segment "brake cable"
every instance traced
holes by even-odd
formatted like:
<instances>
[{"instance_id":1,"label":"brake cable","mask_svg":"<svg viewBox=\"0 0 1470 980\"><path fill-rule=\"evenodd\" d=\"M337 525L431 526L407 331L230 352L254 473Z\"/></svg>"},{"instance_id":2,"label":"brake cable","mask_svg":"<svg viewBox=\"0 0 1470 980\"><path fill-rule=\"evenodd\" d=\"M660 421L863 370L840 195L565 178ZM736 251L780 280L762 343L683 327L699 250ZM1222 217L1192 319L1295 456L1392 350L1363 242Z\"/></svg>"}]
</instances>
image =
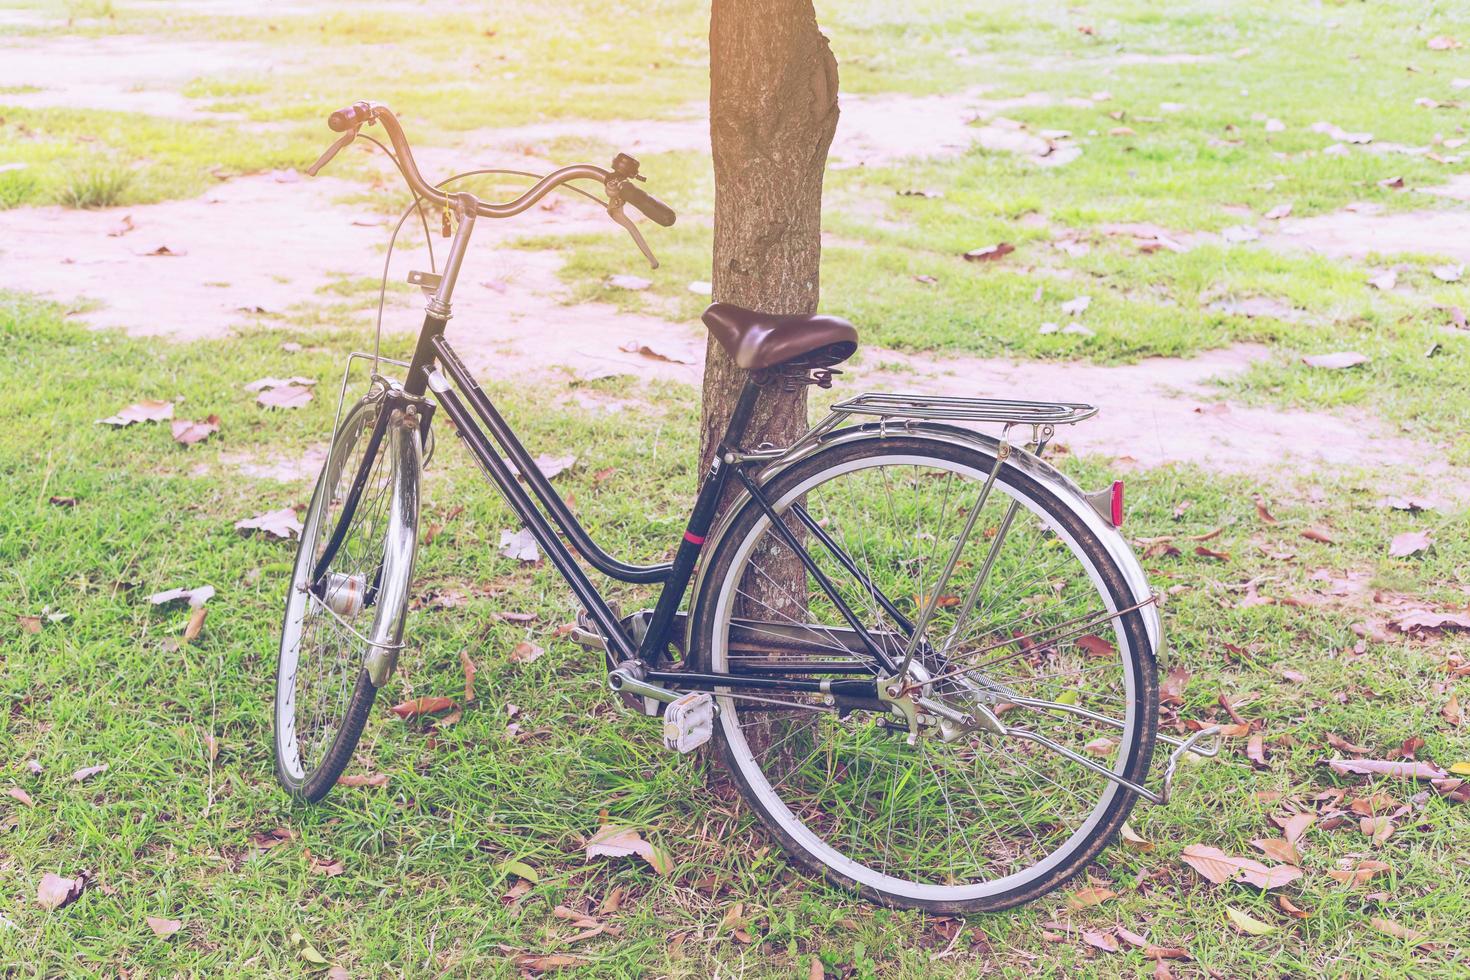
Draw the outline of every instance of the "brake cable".
<instances>
[{"instance_id":1,"label":"brake cable","mask_svg":"<svg viewBox=\"0 0 1470 980\"><path fill-rule=\"evenodd\" d=\"M413 211L418 210L425 236L431 273L438 272L432 243L433 239L422 204L423 198L414 190L414 198L401 215L390 237L382 275L376 316L373 355L375 372L380 359L381 328L386 299L386 287L396 242L403 225ZM455 181L473 176L499 174L540 179L540 175L530 172L500 168L481 168L455 174L439 182L435 186L441 188ZM374 144L390 159L405 181L409 183L406 172L395 153L373 136L359 132L355 135ZM606 208L609 204L593 194L568 182L558 186L582 195Z\"/></svg>"}]
</instances>

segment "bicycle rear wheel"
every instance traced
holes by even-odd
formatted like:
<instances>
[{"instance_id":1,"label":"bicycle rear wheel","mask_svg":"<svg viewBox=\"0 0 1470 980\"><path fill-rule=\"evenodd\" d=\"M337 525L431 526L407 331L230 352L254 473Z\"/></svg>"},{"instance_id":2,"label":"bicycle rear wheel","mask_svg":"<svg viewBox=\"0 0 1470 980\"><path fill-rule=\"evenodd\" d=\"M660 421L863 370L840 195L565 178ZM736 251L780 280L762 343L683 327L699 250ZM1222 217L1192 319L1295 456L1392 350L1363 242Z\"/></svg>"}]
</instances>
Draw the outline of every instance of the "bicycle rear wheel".
<instances>
[{"instance_id":1,"label":"bicycle rear wheel","mask_svg":"<svg viewBox=\"0 0 1470 980\"><path fill-rule=\"evenodd\" d=\"M386 389L378 385L346 415L319 478L305 521L288 592L277 670L274 736L276 771L281 784L293 797L315 803L328 793L346 767L362 733L377 691L364 664L372 654L397 650L401 643L416 545L421 457L419 432L385 404Z\"/></svg>"},{"instance_id":2,"label":"bicycle rear wheel","mask_svg":"<svg viewBox=\"0 0 1470 980\"><path fill-rule=\"evenodd\" d=\"M744 698L717 693L723 756L742 794L791 855L827 878L885 904L947 912L1004 909L1030 900L1063 883L1097 854L1122 826L1137 794L1038 742L920 716L918 739L884 704L800 693ZM1036 733L1138 783L1148 772L1157 721L1157 671L1146 623L1121 568L1074 508L1016 466L1002 466L915 653L913 672L933 700L973 718L982 703L1007 725ZM977 447L921 437L890 436L836 444L778 474L765 489L776 513L879 646L898 662L996 459ZM872 678L879 671L835 601L803 567L761 507L750 501L735 517L711 559L694 612L692 662L700 668L731 675Z\"/></svg>"}]
</instances>

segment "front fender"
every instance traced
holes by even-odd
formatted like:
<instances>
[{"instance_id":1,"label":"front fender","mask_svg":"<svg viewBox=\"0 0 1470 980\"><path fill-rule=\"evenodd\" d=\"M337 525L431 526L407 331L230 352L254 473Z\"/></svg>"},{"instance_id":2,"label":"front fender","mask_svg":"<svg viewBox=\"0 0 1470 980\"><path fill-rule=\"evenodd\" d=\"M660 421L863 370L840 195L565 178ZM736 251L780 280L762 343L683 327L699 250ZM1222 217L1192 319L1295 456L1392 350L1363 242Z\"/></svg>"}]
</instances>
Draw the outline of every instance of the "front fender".
<instances>
[{"instance_id":1,"label":"front fender","mask_svg":"<svg viewBox=\"0 0 1470 980\"><path fill-rule=\"evenodd\" d=\"M1005 465L1017 468L1045 487L1098 537L1124 576L1134 604L1144 602L1153 594L1143 569L1127 540L1086 498L1083 490L1071 479L1038 456L1011 445ZM885 438L887 433L924 437L979 449L993 456L999 452L1000 440L988 434L937 422L873 423L837 428L763 467L754 480L762 486L794 464L832 446L862 440ZM712 557L749 494L741 488L708 536L702 554ZM1163 656L1165 641L1156 602L1139 608L1157 658ZM699 596L709 561L703 559L693 581L692 596ZM686 649L691 649L692 636L686 636ZM688 618L691 628L695 617Z\"/></svg>"}]
</instances>

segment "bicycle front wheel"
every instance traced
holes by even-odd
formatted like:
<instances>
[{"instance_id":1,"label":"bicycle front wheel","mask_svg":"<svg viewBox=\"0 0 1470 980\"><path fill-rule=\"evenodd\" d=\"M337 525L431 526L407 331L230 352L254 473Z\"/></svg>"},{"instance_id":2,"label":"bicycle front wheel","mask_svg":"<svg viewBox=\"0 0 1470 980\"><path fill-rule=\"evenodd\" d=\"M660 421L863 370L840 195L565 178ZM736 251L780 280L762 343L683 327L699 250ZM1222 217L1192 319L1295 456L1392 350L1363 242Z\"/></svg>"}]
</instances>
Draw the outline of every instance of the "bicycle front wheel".
<instances>
[{"instance_id":1,"label":"bicycle front wheel","mask_svg":"<svg viewBox=\"0 0 1470 980\"><path fill-rule=\"evenodd\" d=\"M887 672L860 635L863 631L893 663L914 649L909 679L951 716L918 712L914 729L888 705L825 693L717 692L723 757L744 797L790 854L829 879L885 904L947 912L1003 909L1034 899L1077 873L1120 830L1137 794L1056 749L1058 745L1135 783L1147 776L1155 736L1158 692L1154 653L1138 601L1104 544L1070 504L1017 466L1003 465L986 493L996 457L976 446L917 436L889 436L834 444L780 473L763 489L787 535L755 501L745 504L721 539L697 598L691 656L696 667L731 676L872 679ZM987 713L1032 739L982 726ZM960 541L951 575L941 592L935 586ZM793 542L806 552L826 583L796 556Z\"/></svg>"},{"instance_id":2,"label":"bicycle front wheel","mask_svg":"<svg viewBox=\"0 0 1470 980\"><path fill-rule=\"evenodd\" d=\"M365 665L372 656L395 656L402 640L417 535L421 449L418 429L385 402L386 390L379 384L346 415L330 450L305 519L288 593L277 670L274 736L277 775L284 788L295 798L313 802L325 797L344 770L364 728L376 691Z\"/></svg>"}]
</instances>

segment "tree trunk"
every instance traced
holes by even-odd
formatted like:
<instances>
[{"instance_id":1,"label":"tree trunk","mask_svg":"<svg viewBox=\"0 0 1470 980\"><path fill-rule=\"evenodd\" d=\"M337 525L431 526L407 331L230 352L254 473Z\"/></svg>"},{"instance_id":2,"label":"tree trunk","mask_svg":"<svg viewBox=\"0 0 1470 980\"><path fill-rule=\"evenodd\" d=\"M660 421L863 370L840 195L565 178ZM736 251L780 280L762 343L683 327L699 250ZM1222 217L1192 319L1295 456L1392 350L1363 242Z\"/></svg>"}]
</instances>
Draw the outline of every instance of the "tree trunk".
<instances>
[{"instance_id":1,"label":"tree trunk","mask_svg":"<svg viewBox=\"0 0 1470 980\"><path fill-rule=\"evenodd\" d=\"M838 119L836 60L818 26L811 0L713 0L711 20L711 137L715 178L713 299L772 314L812 313L818 308L821 241L821 198L826 160ZM749 575L741 587L751 599L737 603L736 614L770 617L773 609L795 620L805 611L806 577L798 558L783 549L766 549L754 559L761 565L761 580ZM700 472L705 472L747 377L712 336L708 342L703 387ZM762 392L744 440L744 447L791 445L807 428L806 387L788 393L773 383ZM769 715L744 728L749 743L757 753L800 722L777 721ZM717 790L726 782L717 766L710 771ZM794 747L800 739L784 739Z\"/></svg>"},{"instance_id":2,"label":"tree trunk","mask_svg":"<svg viewBox=\"0 0 1470 980\"><path fill-rule=\"evenodd\" d=\"M715 180L713 299L773 314L815 312L819 293L821 196L826 159L838 118L836 61L818 26L810 0L713 0L711 20L711 135ZM704 471L747 376L711 336L704 374L700 472ZM765 441L785 446L806 430L806 391L779 392L774 384L762 395L746 439L748 447Z\"/></svg>"}]
</instances>

